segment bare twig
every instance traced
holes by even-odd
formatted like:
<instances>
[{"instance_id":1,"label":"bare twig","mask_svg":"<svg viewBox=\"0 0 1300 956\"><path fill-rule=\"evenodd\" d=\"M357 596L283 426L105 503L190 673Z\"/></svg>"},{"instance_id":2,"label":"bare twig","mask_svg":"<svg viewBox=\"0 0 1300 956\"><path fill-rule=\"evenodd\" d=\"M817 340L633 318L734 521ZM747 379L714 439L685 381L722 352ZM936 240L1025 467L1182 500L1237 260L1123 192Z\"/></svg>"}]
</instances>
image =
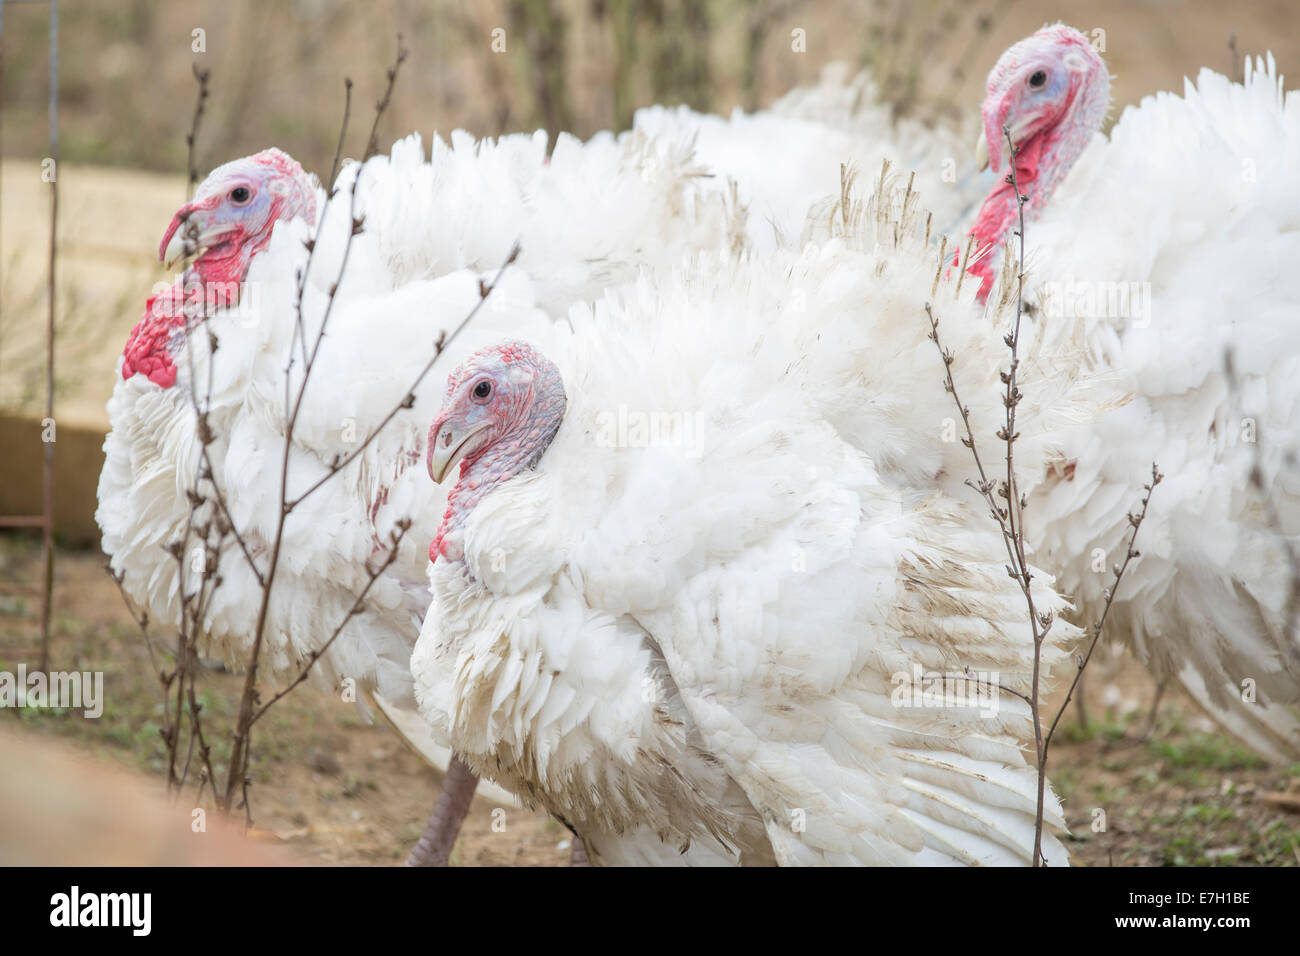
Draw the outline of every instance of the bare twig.
<instances>
[{"instance_id":1,"label":"bare twig","mask_svg":"<svg viewBox=\"0 0 1300 956\"><path fill-rule=\"evenodd\" d=\"M189 399L198 441L187 520L165 549L175 563L180 610L173 646L165 647L162 661L155 653L147 613L139 612L118 575L114 578L140 628L164 693L162 736L167 748L167 787L174 794L184 787L193 766L199 767L198 799L208 787L220 812L243 808L247 823L252 823L249 799L252 729L271 708L306 680L321 657L327 654L350 622L365 610L366 601L377 581L396 561L411 522L399 519L384 552L366 563L366 581L327 640L313 651L293 680L263 703L257 682L271 619L269 610L284 548L286 521L296 506L356 460L403 409L408 409L437 360L479 311L519 252L517 244L490 281L480 282L480 297L458 325L432 343L433 353L402 397L354 449L330 462L325 475L290 501L290 460L297 426L356 236L362 231L355 176L348 197L351 227L318 321L307 335L303 297L316 253L315 239L307 240L307 259L297 275L296 326L285 368L284 447L280 462L279 509L273 537L252 543L236 524L217 466L216 423L211 416L217 336L202 309L188 308L182 285L189 378ZM222 582L221 560L236 546L261 591L224 779L213 764L211 727L204 727L204 710L198 691L200 650ZM382 115L391 102L398 71L407 54L399 36L398 52L370 129L365 157L374 154ZM351 84L349 80L341 129L322 224L338 190L334 187L351 112ZM201 89L188 141L192 179L194 139L207 95L206 74L196 73ZM199 335L207 335L206 361L195 356ZM299 348L303 367L296 381L292 374ZM207 381L199 383L205 365Z\"/></svg>"},{"instance_id":2,"label":"bare twig","mask_svg":"<svg viewBox=\"0 0 1300 956\"><path fill-rule=\"evenodd\" d=\"M375 582L395 560L410 521L399 522L399 530L393 535L386 558L375 567L367 567L368 581L323 647L314 650L298 677L263 706L257 706L256 678L267 625L270 600L284 540L284 530L289 515L300 502L353 461L364 451L399 412L414 405L414 393L452 340L474 318L506 268L519 253L516 245L490 285L480 284L481 298L449 336L443 334L434 344L434 352L404 396L350 454L332 462L325 476L292 501L288 497L290 453L298 419L346 268L355 236L362 231L363 223L356 213L358 176L351 183L349 202L351 227L347 235L337 274L328 291L323 311L310 350L304 346L303 370L292 405L286 404L286 421L279 493L280 507L275 534L272 540L250 660L240 704L229 774L226 781L224 804L230 807L237 784L243 788L243 807L247 808L248 767L252 728L273 704L307 679L312 667L334 642L351 619L364 608L364 600ZM374 152L379 121L390 102L398 71L407 54L399 36L397 59L387 73L388 84L377 106L367 149L367 157ZM316 250L313 242L300 275L296 309L299 330L306 329L302 314L302 296Z\"/></svg>"},{"instance_id":3,"label":"bare twig","mask_svg":"<svg viewBox=\"0 0 1300 956\"><path fill-rule=\"evenodd\" d=\"M251 553L245 537L239 533L219 483L215 480L215 473L209 450L210 442L204 442L201 447L201 458L203 469L201 477L207 480L222 516L231 528L231 535L237 544L246 563L260 586L264 586L265 581L262 573Z\"/></svg>"},{"instance_id":4,"label":"bare twig","mask_svg":"<svg viewBox=\"0 0 1300 956\"><path fill-rule=\"evenodd\" d=\"M208 83L210 74L208 70L200 70L196 64L191 67L195 78L199 85L199 89L190 129L186 136L187 152L187 199L191 197L194 187L199 183L199 175L195 160L196 144L198 129L205 110L205 106L209 93Z\"/></svg>"},{"instance_id":5,"label":"bare twig","mask_svg":"<svg viewBox=\"0 0 1300 956\"><path fill-rule=\"evenodd\" d=\"M151 666L155 673L160 673L153 643L149 635L149 617L147 612L139 610L134 602L123 588L123 576L113 571L111 563L106 562L104 566L116 585L129 613L141 631L150 660Z\"/></svg>"},{"instance_id":6,"label":"bare twig","mask_svg":"<svg viewBox=\"0 0 1300 956\"><path fill-rule=\"evenodd\" d=\"M480 298L461 322L448 334L441 335L435 343L435 352L418 374L402 402L391 409L376 427L369 432L364 440L347 455L332 463L327 469L325 474L295 498L285 504L286 510L291 511L363 453L366 449L399 412L412 406L414 402L414 392L428 375L442 354L477 314L502 277L506 268L514 262L519 254L520 248L516 242L491 281L480 286Z\"/></svg>"},{"instance_id":7,"label":"bare twig","mask_svg":"<svg viewBox=\"0 0 1300 956\"><path fill-rule=\"evenodd\" d=\"M362 162L375 155L378 150L378 127L382 117L389 107L395 86L398 73L409 52L402 44L402 36L399 32L397 39L397 52L394 64L386 72L387 84L381 99L376 104L373 121Z\"/></svg>"},{"instance_id":8,"label":"bare twig","mask_svg":"<svg viewBox=\"0 0 1300 956\"><path fill-rule=\"evenodd\" d=\"M279 496L280 506L275 533L271 544L248 667L245 677L232 749L231 761L223 798L226 808L232 804L236 785L242 785L247 809L247 773L250 739L258 696L256 687L274 583L282 551L285 523L291 510L287 505L289 466L295 429L315 361L324 338L339 286L346 269L353 241L362 228L362 222L356 215L356 193L360 174L351 181L349 204L351 227L347 236L337 275L328 292L323 315L316 331L315 342L305 361L292 409L288 407L281 462ZM407 53L399 38L398 51L394 65L387 71L388 83L384 95L377 104L367 149L367 158L376 139L379 122L390 101L398 70ZM313 241L309 249L307 261L300 274L297 301L297 329L305 330L301 300L317 248ZM333 198L332 191L320 221L327 221L328 204ZM286 368L286 377L292 365L292 342L290 364Z\"/></svg>"},{"instance_id":9,"label":"bare twig","mask_svg":"<svg viewBox=\"0 0 1300 956\"><path fill-rule=\"evenodd\" d=\"M331 166L329 178L325 185L331 194L340 169L342 152L350 117L353 82L350 77L345 77L344 83L345 87L345 108L340 128L340 132Z\"/></svg>"},{"instance_id":10,"label":"bare twig","mask_svg":"<svg viewBox=\"0 0 1300 956\"><path fill-rule=\"evenodd\" d=\"M1113 580L1110 587L1104 590L1105 602L1101 615L1093 625L1091 638L1086 653L1076 659L1077 670L1065 697L1044 739L1042 761L1046 762L1047 752L1056 730L1082 677L1103 632L1105 622L1111 608L1120 583L1131 561L1139 557L1140 553L1135 547L1136 537L1146 516L1154 487L1162 481L1163 475L1159 472L1157 463L1153 463L1150 483L1143 485L1144 491L1140 511L1127 514L1131 529L1122 563L1112 568Z\"/></svg>"},{"instance_id":11,"label":"bare twig","mask_svg":"<svg viewBox=\"0 0 1300 956\"><path fill-rule=\"evenodd\" d=\"M320 647L312 651L305 666L294 680L279 691L255 713L251 722L256 723L274 704L307 680L314 665L328 651L349 621L364 609L365 599L376 581L397 559L401 543L411 526L409 518L398 521L397 530L390 535L390 542L384 559L376 568L367 568L368 579L365 585L330 636Z\"/></svg>"},{"instance_id":12,"label":"bare twig","mask_svg":"<svg viewBox=\"0 0 1300 956\"><path fill-rule=\"evenodd\" d=\"M1042 844L1048 750L1065 704L1044 735L1040 701L1043 646L1055 620L1051 612L1038 613L1031 588L1033 576L1024 537L1023 513L1028 504L1027 496L1020 492L1014 465L1014 446L1019 436L1016 411L1023 397L1018 385L1020 333L1023 315L1024 269L1024 197L1019 191L1015 164L1017 152L1008 127L1003 128L1010 156L1008 179L1018 202L1018 225L1014 233L1018 240L1019 258L1017 273L1016 312L1012 327L1002 338L1010 353L1008 369L1000 374L1003 387L1004 422L996 434L1005 446L1005 475L999 480L990 479L979 452L971 424L969 407L961 401L951 369L955 355L941 343L938 321L929 302L924 307L931 326L930 336L938 348L945 371L944 389L952 394L967 434L961 441L971 451L979 478L964 482L982 496L1000 530L1008 557L1007 574L1018 582L1025 600L1033 639L1033 658L1030 688L1027 695L1005 688L1029 705L1034 730L1037 780L1033 866L1046 865ZM1154 464L1151 484L1147 485L1140 512L1129 516L1133 529L1123 563L1117 567L1101 618L1094 624L1092 640L1085 655L1078 659L1078 669L1065 700L1067 706L1099 639L1116 590L1130 561L1138 556L1133 544L1146 513L1152 489L1162 478ZM971 243L968 239L966 254L969 260Z\"/></svg>"}]
</instances>

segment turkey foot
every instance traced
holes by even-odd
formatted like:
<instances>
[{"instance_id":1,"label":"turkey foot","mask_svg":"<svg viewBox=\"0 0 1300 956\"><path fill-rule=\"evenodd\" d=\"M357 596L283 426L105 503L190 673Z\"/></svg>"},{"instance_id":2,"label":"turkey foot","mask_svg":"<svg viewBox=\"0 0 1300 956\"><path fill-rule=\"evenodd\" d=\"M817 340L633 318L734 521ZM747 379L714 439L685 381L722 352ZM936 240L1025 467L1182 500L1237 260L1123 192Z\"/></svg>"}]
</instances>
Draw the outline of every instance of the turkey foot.
<instances>
[{"instance_id":1,"label":"turkey foot","mask_svg":"<svg viewBox=\"0 0 1300 956\"><path fill-rule=\"evenodd\" d=\"M1169 681L1167 676L1159 681L1151 708L1146 721L1146 728L1139 739L1139 743L1145 743L1150 741L1156 731L1160 704Z\"/></svg>"}]
</instances>

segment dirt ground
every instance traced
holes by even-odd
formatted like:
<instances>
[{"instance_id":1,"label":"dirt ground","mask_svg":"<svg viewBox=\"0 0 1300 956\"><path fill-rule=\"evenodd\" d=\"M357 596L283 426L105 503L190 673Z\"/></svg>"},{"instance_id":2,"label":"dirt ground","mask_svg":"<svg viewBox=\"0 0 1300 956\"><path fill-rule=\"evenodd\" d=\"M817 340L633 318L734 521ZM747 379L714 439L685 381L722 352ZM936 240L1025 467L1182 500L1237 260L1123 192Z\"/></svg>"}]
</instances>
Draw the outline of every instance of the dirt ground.
<instances>
[{"instance_id":1,"label":"dirt ground","mask_svg":"<svg viewBox=\"0 0 1300 956\"><path fill-rule=\"evenodd\" d=\"M355 707L306 684L275 705L254 737L251 839L289 846L306 863L390 866L401 862L418 837L440 787L442 777L382 724L368 724ZM158 732L161 715L161 689L151 670L147 649L99 555L84 551L59 553L56 566L56 607L53 618L52 669L104 671L105 710L98 720L52 710L16 710L0 714L0 731L48 740L51 745L66 747L91 762L145 774L160 793L165 789L165 748ZM562 865L569 861L568 832L543 813L533 813L477 797L452 860L453 865ZM0 670L14 671L21 661L33 667L37 657L36 599L0 594ZM230 728L243 677L213 669L203 679L202 703L211 726ZM29 583L36 578L39 548L22 538L0 538L0 582ZM219 740L213 752L229 754Z\"/></svg>"},{"instance_id":2,"label":"dirt ground","mask_svg":"<svg viewBox=\"0 0 1300 956\"><path fill-rule=\"evenodd\" d=\"M1150 739L1141 739L1155 687L1135 661L1101 654L1085 684L1089 725L1068 714L1052 756L1050 776L1065 802L1075 866L1300 865L1300 765L1272 768L1215 731L1212 723L1178 692L1166 692ZM400 862L416 840L441 782L440 776L383 726L369 725L352 706L304 686L277 704L254 740L251 840L286 848L303 863L390 866ZM105 712L97 721L53 710L0 713L0 730L73 751L92 766L108 765L142 776L162 793L165 750L158 735L160 691L143 642L98 554L83 551L58 554L52 653L55 668L105 671ZM568 832L544 815L506 806L478 797L452 859L454 866L560 866L569 862ZM0 594L0 671L36 659L35 608L29 599ZM215 669L203 679L205 712L213 723L228 726L241 678ZM0 538L0 582L29 582L35 575L37 550L26 538Z\"/></svg>"}]
</instances>

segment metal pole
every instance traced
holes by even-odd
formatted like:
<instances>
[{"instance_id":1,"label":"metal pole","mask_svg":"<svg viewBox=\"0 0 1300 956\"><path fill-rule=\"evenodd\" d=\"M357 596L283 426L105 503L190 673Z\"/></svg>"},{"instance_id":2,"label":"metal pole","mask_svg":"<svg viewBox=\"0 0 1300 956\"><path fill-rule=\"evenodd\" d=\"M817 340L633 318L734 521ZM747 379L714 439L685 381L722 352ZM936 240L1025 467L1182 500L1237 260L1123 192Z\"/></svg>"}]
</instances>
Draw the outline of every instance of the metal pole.
<instances>
[{"instance_id":1,"label":"metal pole","mask_svg":"<svg viewBox=\"0 0 1300 956\"><path fill-rule=\"evenodd\" d=\"M7 3L30 2L50 2L49 48L50 56L49 121L51 172L51 214L49 252L48 297L45 418L53 422L54 356L56 301L55 263L57 243L58 107L58 17L57 0L0 0L0 120L3 116L4 51L3 46L4 7ZM43 503L40 515L0 515L0 527L37 528L42 529L42 544L41 629L40 671L48 673L54 561L53 532L53 471L54 453L53 442L44 442L42 477ZM42 423L42 438L47 427ZM19 591L37 591L20 587Z\"/></svg>"},{"instance_id":2,"label":"metal pole","mask_svg":"<svg viewBox=\"0 0 1300 956\"><path fill-rule=\"evenodd\" d=\"M41 427L54 426L54 360L56 305L56 265L59 163L58 118L58 0L50 0L49 38L50 75L49 88L49 130L52 165L48 279L48 306L46 372L46 421ZM53 509L54 441L44 441L43 486L43 505L44 517L43 536L44 580L41 619L41 672L48 673L51 616L54 578Z\"/></svg>"},{"instance_id":3,"label":"metal pole","mask_svg":"<svg viewBox=\"0 0 1300 956\"><path fill-rule=\"evenodd\" d=\"M3 157L4 73L4 20L5 0L0 0L0 157ZM4 261L3 256L2 229L0 232L0 261ZM3 310L2 300L0 300L0 327L3 327ZM3 222L2 205L2 200L0 200L0 222ZM2 196L2 188L0 188L0 196Z\"/></svg>"}]
</instances>

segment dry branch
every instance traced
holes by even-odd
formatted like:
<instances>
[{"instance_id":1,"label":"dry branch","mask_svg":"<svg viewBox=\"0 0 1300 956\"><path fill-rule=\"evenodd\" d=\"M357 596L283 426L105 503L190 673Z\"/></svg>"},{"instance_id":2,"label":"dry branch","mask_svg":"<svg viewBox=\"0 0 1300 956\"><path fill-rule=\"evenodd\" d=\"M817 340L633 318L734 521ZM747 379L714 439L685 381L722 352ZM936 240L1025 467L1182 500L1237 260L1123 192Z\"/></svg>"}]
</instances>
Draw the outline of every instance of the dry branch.
<instances>
[{"instance_id":1,"label":"dry branch","mask_svg":"<svg viewBox=\"0 0 1300 956\"><path fill-rule=\"evenodd\" d=\"M159 666L147 612L139 610L124 589L121 575L113 576L141 632L164 693L163 724L160 733L166 746L168 789L177 794L185 785L195 760L201 769L197 799L210 786L217 809L226 813L242 806L248 825L252 822L248 795L253 726L279 701L308 679L314 665L331 647L350 621L365 610L365 601L375 583L395 561L411 521L399 520L381 557L366 567L367 581L326 641L312 652L298 674L266 702L261 702L257 682L288 517L297 505L356 460L403 409L411 407L414 394L449 345L478 312L520 250L515 246L490 283L480 283L480 298L450 334L444 332L433 344L433 354L402 397L356 449L330 463L324 476L291 501L288 497L290 459L295 429L355 238L364 227L356 212L358 175L352 179L348 200L351 223L338 269L329 288L321 317L309 340L303 313L303 296L316 253L315 239L307 240L308 259L296 277L295 330L285 368L285 425L279 487L280 506L275 535L264 552L266 565L260 566L245 534L236 525L216 469L212 447L217 438L210 419L215 356L220 343L200 310L185 313L187 340L200 333L207 335L206 386L201 396L194 353L188 349L190 401L199 447L185 527L165 548L177 565L180 611L171 663ZM261 595L224 780L217 772L198 694L199 652L214 598L222 584L221 561L236 546L255 579ZM376 151L379 124L391 100L400 67L408 55L399 38L395 61L387 72L387 84L376 106L362 162ZM337 193L336 181L351 111L351 80L345 82L345 106L322 224ZM195 182L194 145L208 95L208 74L195 70L200 89L187 142L191 180ZM302 374L292 392L294 349L301 349Z\"/></svg>"},{"instance_id":2,"label":"dry branch","mask_svg":"<svg viewBox=\"0 0 1300 956\"><path fill-rule=\"evenodd\" d=\"M961 441L971 452L979 478L964 482L982 496L1000 530L1008 556L1007 572L1020 586L1026 605L1034 643L1031 685L1027 695L1003 687L1028 703L1034 728L1037 781L1033 866L1047 865L1042 850L1042 838L1048 753L1052 737L1099 639L1116 592L1129 563L1140 554L1133 548L1154 488L1162 478L1155 463L1152 467L1152 481L1145 488L1140 512L1128 515L1132 529L1123 563L1115 567L1112 585L1106 592L1106 603L1100 618L1093 626L1092 640L1085 655L1077 659L1077 670L1064 703L1044 735L1041 713L1042 648L1054 622L1051 612L1037 613L1030 583L1033 578L1024 537L1023 514L1029 500L1019 490L1014 461L1014 447L1019 435L1015 413L1024 396L1018 386L1020 332L1023 315L1025 227L1024 206L1027 197L1019 193L1015 164L1017 150L1007 127L1002 128L1009 148L1009 172L1006 180L1016 195L1018 206L1017 240L1019 256L1017 273L1016 312L1012 327L1002 338L1010 353L1008 369L1000 373L1003 389L1004 422L996 434L1005 446L1005 476L995 481L988 476L970 422L970 408L962 403L952 373L953 353L942 345L938 321L929 302L924 306L931 328L929 335L939 351L945 372L944 389L953 396L967 434ZM964 276L971 253L973 237L968 243L961 269ZM946 250L946 242L941 248L941 263Z\"/></svg>"}]
</instances>

